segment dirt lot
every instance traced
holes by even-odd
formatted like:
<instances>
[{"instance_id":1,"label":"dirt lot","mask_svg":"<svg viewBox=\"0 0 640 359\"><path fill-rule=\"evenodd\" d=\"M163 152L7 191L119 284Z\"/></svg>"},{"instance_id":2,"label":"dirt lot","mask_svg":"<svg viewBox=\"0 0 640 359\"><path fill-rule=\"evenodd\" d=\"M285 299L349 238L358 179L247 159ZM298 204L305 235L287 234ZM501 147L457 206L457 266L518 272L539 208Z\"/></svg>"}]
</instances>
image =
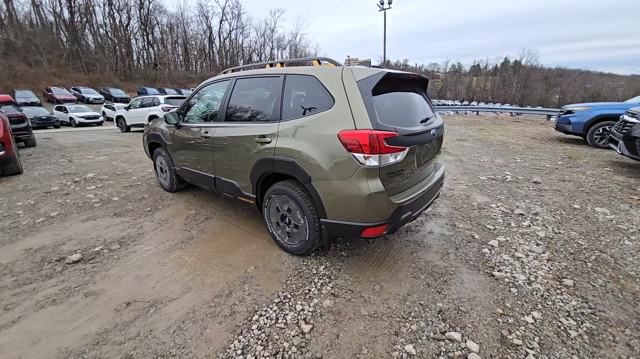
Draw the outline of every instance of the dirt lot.
<instances>
[{"instance_id":1,"label":"dirt lot","mask_svg":"<svg viewBox=\"0 0 640 359\"><path fill-rule=\"evenodd\" d=\"M539 119L500 117L446 117L447 132L443 154L449 170L444 193L428 213L387 239L343 241L315 256L299 258L284 254L269 238L256 208L193 188L174 194L164 193L155 182L151 164L141 148L141 133L120 134L114 130L38 132L38 148L22 149L25 175L0 179L0 358L95 358L244 357L323 358L438 357L487 358L640 357L640 282L639 247L640 164L607 151L591 149L580 140L555 133L548 122Z\"/></svg>"}]
</instances>

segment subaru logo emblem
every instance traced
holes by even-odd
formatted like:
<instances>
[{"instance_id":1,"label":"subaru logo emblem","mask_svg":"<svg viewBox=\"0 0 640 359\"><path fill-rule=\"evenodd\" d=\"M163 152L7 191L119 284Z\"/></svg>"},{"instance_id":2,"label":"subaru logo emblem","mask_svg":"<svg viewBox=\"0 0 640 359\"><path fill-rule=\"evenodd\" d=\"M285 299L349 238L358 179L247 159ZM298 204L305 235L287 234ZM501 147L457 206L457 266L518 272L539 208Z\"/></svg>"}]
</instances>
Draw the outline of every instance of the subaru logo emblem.
<instances>
[{"instance_id":1,"label":"subaru logo emblem","mask_svg":"<svg viewBox=\"0 0 640 359\"><path fill-rule=\"evenodd\" d=\"M437 134L437 129L432 129L431 132L430 132L433 137L435 137Z\"/></svg>"}]
</instances>

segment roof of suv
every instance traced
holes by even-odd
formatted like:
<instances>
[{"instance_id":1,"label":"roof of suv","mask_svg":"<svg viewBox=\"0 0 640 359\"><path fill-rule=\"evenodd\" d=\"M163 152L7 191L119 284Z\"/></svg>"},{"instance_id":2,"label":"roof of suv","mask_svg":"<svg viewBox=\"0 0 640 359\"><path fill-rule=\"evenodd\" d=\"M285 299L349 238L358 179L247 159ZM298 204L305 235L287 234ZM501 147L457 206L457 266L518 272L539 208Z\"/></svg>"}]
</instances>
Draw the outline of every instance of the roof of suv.
<instances>
[{"instance_id":1,"label":"roof of suv","mask_svg":"<svg viewBox=\"0 0 640 359\"><path fill-rule=\"evenodd\" d=\"M203 84L219 79L243 76L290 73L291 74L307 74L312 75L321 73L336 72L341 72L346 68L351 70L356 81L381 72L400 73L425 78L426 76L408 72L378 67L350 66L345 66L334 60L322 57L312 58L305 58L282 60L240 66L227 69L223 71L218 75L203 81Z\"/></svg>"}]
</instances>

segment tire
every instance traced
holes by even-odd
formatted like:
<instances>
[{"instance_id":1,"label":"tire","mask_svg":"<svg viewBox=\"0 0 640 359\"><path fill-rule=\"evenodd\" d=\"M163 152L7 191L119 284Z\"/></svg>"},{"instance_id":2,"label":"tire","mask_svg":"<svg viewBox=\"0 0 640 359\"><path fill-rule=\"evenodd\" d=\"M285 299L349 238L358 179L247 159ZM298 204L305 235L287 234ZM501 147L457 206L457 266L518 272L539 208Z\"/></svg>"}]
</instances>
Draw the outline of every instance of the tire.
<instances>
[{"instance_id":1,"label":"tire","mask_svg":"<svg viewBox=\"0 0 640 359\"><path fill-rule=\"evenodd\" d=\"M103 126L103 122L100 122L95 125L99 126Z\"/></svg>"},{"instance_id":2,"label":"tire","mask_svg":"<svg viewBox=\"0 0 640 359\"><path fill-rule=\"evenodd\" d=\"M126 121L123 117L120 117L116 118L116 125L119 129L121 133L131 132L130 131L130 125L129 127L126 123Z\"/></svg>"},{"instance_id":3,"label":"tire","mask_svg":"<svg viewBox=\"0 0 640 359\"><path fill-rule=\"evenodd\" d=\"M23 173L23 169L19 154L15 140L12 137L12 145L15 152L13 157L4 165L0 167L0 175L5 176L18 175Z\"/></svg>"},{"instance_id":4,"label":"tire","mask_svg":"<svg viewBox=\"0 0 640 359\"><path fill-rule=\"evenodd\" d=\"M33 133L29 139L24 141L25 148L26 147L36 147L37 143L35 136L34 137Z\"/></svg>"},{"instance_id":5,"label":"tire","mask_svg":"<svg viewBox=\"0 0 640 359\"><path fill-rule=\"evenodd\" d=\"M55 125L53 127L56 129L58 129L62 126L58 125Z\"/></svg>"},{"instance_id":6,"label":"tire","mask_svg":"<svg viewBox=\"0 0 640 359\"><path fill-rule=\"evenodd\" d=\"M162 148L157 148L153 153L153 158L154 170L156 174L156 177L161 187L166 191L172 193L181 190L184 186L184 181L175 173L175 165L169 154Z\"/></svg>"},{"instance_id":7,"label":"tire","mask_svg":"<svg viewBox=\"0 0 640 359\"><path fill-rule=\"evenodd\" d=\"M317 211L309 193L297 181L287 180L272 185L267 191L263 200L262 207L263 218L271 236L278 246L288 253L295 255L307 255L318 249L322 243L320 221Z\"/></svg>"},{"instance_id":8,"label":"tire","mask_svg":"<svg viewBox=\"0 0 640 359\"><path fill-rule=\"evenodd\" d=\"M70 126L75 128L76 126L77 128L77 124L76 121L72 118L68 121L70 121Z\"/></svg>"},{"instance_id":9,"label":"tire","mask_svg":"<svg viewBox=\"0 0 640 359\"><path fill-rule=\"evenodd\" d=\"M607 141L608 135L611 130L616 122L614 121L603 121L596 124L590 127L586 135L586 140L589 145L595 148L607 149L608 147Z\"/></svg>"}]
</instances>

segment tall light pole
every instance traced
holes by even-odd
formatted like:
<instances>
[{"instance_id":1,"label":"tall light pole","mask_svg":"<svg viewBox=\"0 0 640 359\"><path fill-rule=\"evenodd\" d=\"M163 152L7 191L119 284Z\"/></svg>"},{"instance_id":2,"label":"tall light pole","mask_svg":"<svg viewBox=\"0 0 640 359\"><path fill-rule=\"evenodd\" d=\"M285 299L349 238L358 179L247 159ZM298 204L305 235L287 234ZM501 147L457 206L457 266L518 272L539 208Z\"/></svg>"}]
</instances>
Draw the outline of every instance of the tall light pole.
<instances>
[{"instance_id":1,"label":"tall light pole","mask_svg":"<svg viewBox=\"0 0 640 359\"><path fill-rule=\"evenodd\" d=\"M385 5L385 0L379 0L378 4L377 5L379 9L379 12L383 12L384 18L384 28L383 49L383 62L382 66L385 67L386 65L386 39L387 17L387 10L391 9L391 6L393 2L393 0L386 0L386 4Z\"/></svg>"}]
</instances>

